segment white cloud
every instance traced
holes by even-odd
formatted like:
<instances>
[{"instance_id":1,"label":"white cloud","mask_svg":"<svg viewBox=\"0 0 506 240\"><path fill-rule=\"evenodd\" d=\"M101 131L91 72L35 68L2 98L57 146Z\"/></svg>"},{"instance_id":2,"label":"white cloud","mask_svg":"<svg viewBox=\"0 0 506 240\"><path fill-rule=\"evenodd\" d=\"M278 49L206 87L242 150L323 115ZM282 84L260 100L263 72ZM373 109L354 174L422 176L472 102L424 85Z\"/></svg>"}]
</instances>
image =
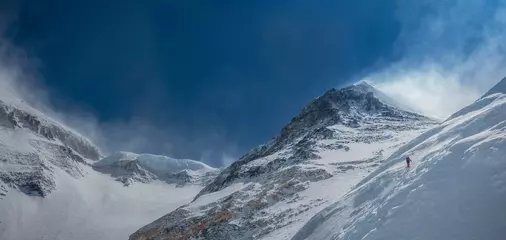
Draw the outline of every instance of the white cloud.
<instances>
[{"instance_id":1,"label":"white cloud","mask_svg":"<svg viewBox=\"0 0 506 240\"><path fill-rule=\"evenodd\" d=\"M393 96L409 105L413 108L427 115L444 119L454 112L474 101L478 98L506 75L506 31L504 24L506 17L506 1L502 0L495 1L477 0L462 1L458 0L441 1L437 0L422 0L417 2L412 1L408 4L401 0L398 14L402 29L396 44L403 52L402 58L381 71L370 74L366 79L383 91Z\"/></svg>"},{"instance_id":2,"label":"white cloud","mask_svg":"<svg viewBox=\"0 0 506 240\"><path fill-rule=\"evenodd\" d=\"M445 118L450 114L456 111L477 99L481 93L474 88L460 83L457 76L449 74L434 67L427 69L417 69L405 71L393 72L388 72L381 75L377 75L372 79L369 80L380 90L409 106L415 110L428 116L441 119Z\"/></svg>"}]
</instances>

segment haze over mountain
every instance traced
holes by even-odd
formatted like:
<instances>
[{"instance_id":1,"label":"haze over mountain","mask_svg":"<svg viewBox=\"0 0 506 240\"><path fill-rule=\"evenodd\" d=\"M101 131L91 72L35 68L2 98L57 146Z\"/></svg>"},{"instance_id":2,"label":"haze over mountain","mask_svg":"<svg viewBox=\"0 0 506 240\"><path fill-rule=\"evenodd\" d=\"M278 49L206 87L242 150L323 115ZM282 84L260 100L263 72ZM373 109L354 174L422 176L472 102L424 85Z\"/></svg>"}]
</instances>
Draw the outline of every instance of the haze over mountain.
<instances>
[{"instance_id":1,"label":"haze over mountain","mask_svg":"<svg viewBox=\"0 0 506 240\"><path fill-rule=\"evenodd\" d=\"M504 182L500 148L504 135L503 99L506 93L503 80L474 103L457 112L441 124L430 118L401 109L402 104L363 81L340 90L332 89L312 101L270 141L250 151L229 167L219 170L194 160L180 160L156 155L121 152L105 157L93 143L23 101L10 98L1 102L0 181L0 235L3 239L63 238L82 239L126 239L129 233L166 212L170 213L130 234L130 239L184 239L193 238L218 239L270 239L374 239L430 236L434 238L447 238L458 233L461 239L487 238L500 239L505 220L494 212L502 206ZM476 229L463 233L462 224L454 224L442 230L443 222L460 222ZM404 156L410 156L416 161L412 169L404 169ZM413 212L413 205L425 209L423 214ZM466 187L462 189L455 185L463 182ZM401 222L404 226L402 231L397 227Z\"/></svg>"},{"instance_id":2,"label":"haze over mountain","mask_svg":"<svg viewBox=\"0 0 506 240\"><path fill-rule=\"evenodd\" d=\"M504 239L506 220L500 209L505 209L506 165L504 161L506 84L506 0L387 0L261 1L111 1L8 0L0 2L0 239L144 239L276 240L329 239L349 240L386 239ZM413 159L412 167L406 167L405 157Z\"/></svg>"},{"instance_id":3,"label":"haze over mountain","mask_svg":"<svg viewBox=\"0 0 506 240\"><path fill-rule=\"evenodd\" d=\"M12 98L5 99L4 94L0 98L0 239L91 239L126 239L129 233L158 217L164 212L170 211L189 201L220 171L197 161L173 159L164 156L144 155L123 152L104 157L97 146L71 129L30 106L23 101Z\"/></svg>"},{"instance_id":4,"label":"haze over mountain","mask_svg":"<svg viewBox=\"0 0 506 240\"><path fill-rule=\"evenodd\" d=\"M268 140L306 103L331 87L340 88L363 79L369 80L379 89L425 115L443 119L483 95L496 81L504 76L504 15L505 3L501 0L442 1L436 0L388 0L380 2L369 0L347 1L342 0L310 2L282 0L275 3L265 0L250 2L215 1L211 3L179 1L151 1L147 2L110 0L106 3L98 1L65 1L7 0L0 3L0 31L2 42L2 61L9 71L18 70L16 75L38 82L31 90L40 89L47 94L45 103L56 112L64 113L65 123L99 144L108 153L120 151L141 152L201 160L214 167L228 165L249 149ZM13 44L22 51L10 51Z\"/></svg>"}]
</instances>

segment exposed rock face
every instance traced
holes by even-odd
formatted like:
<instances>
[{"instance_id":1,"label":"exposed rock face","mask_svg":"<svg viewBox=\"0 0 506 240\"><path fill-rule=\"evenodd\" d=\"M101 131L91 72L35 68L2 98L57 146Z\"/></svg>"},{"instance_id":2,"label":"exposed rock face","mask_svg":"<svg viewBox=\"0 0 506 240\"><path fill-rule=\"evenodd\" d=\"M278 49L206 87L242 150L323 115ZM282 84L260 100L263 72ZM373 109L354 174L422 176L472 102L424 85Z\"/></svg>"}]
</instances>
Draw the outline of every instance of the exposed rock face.
<instances>
[{"instance_id":1,"label":"exposed rock face","mask_svg":"<svg viewBox=\"0 0 506 240\"><path fill-rule=\"evenodd\" d=\"M314 213L328 205L329 201L340 196L369 172L373 170L398 146L436 123L423 116L402 110L385 103L376 96L378 91L367 85L361 84L338 90L333 89L308 104L273 140L250 151L223 171L195 197L194 201L142 228L130 236L130 240L139 239L260 239L264 238L285 239L290 237L287 230L299 227Z\"/></svg>"},{"instance_id":2,"label":"exposed rock face","mask_svg":"<svg viewBox=\"0 0 506 240\"><path fill-rule=\"evenodd\" d=\"M0 190L4 195L7 190L3 183L26 194L36 196L45 196L55 189L55 182L53 178L53 168L59 168L76 178L82 176L81 164L88 164L85 159L98 160L101 152L88 140L58 123L46 117L39 112L26 106L20 108L0 101Z\"/></svg>"}]
</instances>

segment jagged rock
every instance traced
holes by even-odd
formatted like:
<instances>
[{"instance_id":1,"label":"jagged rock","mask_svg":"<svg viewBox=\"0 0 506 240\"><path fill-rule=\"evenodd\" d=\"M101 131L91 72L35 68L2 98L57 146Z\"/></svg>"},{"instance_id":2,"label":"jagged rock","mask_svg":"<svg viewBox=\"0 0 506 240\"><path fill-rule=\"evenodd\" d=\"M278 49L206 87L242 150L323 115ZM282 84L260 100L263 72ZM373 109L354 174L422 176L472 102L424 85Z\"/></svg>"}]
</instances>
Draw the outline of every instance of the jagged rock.
<instances>
[{"instance_id":1,"label":"jagged rock","mask_svg":"<svg viewBox=\"0 0 506 240\"><path fill-rule=\"evenodd\" d=\"M54 180L50 174L44 172L44 169L40 169L33 172L16 172L8 173L0 172L0 179L9 186L16 189L30 196L35 196L44 197L48 195L56 186Z\"/></svg>"}]
</instances>

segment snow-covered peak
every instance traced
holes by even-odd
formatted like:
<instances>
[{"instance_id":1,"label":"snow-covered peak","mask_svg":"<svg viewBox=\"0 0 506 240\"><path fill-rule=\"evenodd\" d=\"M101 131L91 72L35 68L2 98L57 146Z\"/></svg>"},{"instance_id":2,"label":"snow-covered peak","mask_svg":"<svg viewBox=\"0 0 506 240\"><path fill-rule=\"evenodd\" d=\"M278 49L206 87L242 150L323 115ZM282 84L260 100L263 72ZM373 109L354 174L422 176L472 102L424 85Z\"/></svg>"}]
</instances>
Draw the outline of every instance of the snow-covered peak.
<instances>
[{"instance_id":1,"label":"snow-covered peak","mask_svg":"<svg viewBox=\"0 0 506 240\"><path fill-rule=\"evenodd\" d=\"M0 96L0 142L0 195L4 189L15 190L31 196L38 196L45 197L57 187L53 175L57 168L66 172L71 176L78 178L83 176L83 166L100 158L100 150L87 139L74 131L61 124L21 101L3 101L4 96Z\"/></svg>"},{"instance_id":2,"label":"snow-covered peak","mask_svg":"<svg viewBox=\"0 0 506 240\"><path fill-rule=\"evenodd\" d=\"M337 90L338 89L332 89L326 92L321 96L313 100L302 109L301 113L290 121L273 140L250 151L220 174L215 180L213 184L206 186L198 196L219 190L229 185L232 179L238 179L236 172L243 166L252 161L268 156L287 148L291 148L299 159L309 159L314 157L307 145L308 139L329 138L334 135L333 131L328 129L328 127L337 125L349 128L358 128L369 125L380 120L399 122L421 122L428 123L433 121L424 116L403 110L387 104L378 99L372 91L373 87L364 82Z\"/></svg>"},{"instance_id":3,"label":"snow-covered peak","mask_svg":"<svg viewBox=\"0 0 506 240\"><path fill-rule=\"evenodd\" d=\"M130 236L131 240L148 239L276 239L287 240L311 216L341 196L382 162L396 146L405 142L424 130L433 126L435 122L423 116L408 112L387 104L377 98L368 85L360 84L338 90L332 89L310 103L282 129L280 133L270 141L248 152L241 158L225 169L188 204L183 206L135 232Z\"/></svg>"},{"instance_id":4,"label":"snow-covered peak","mask_svg":"<svg viewBox=\"0 0 506 240\"><path fill-rule=\"evenodd\" d=\"M363 112L372 113L380 111L393 111L389 107L398 110L410 112L413 112L410 107L397 101L374 87L366 81L361 81L350 86L339 89L332 89L308 104L305 109L309 110L315 107L320 109L337 108L342 112L346 112L351 108L357 109Z\"/></svg>"},{"instance_id":5,"label":"snow-covered peak","mask_svg":"<svg viewBox=\"0 0 506 240\"><path fill-rule=\"evenodd\" d=\"M344 197L316 215L296 234L293 240L317 240L336 239L359 240L399 239L458 239L462 240L481 239L503 239L506 234L506 216L502 210L506 208L506 163L505 159L506 139L506 94L502 92L504 80L487 95L460 111L447 121L416 138L393 153L385 163L362 181ZM404 160L407 155L413 160L413 167L407 168Z\"/></svg>"}]
</instances>

